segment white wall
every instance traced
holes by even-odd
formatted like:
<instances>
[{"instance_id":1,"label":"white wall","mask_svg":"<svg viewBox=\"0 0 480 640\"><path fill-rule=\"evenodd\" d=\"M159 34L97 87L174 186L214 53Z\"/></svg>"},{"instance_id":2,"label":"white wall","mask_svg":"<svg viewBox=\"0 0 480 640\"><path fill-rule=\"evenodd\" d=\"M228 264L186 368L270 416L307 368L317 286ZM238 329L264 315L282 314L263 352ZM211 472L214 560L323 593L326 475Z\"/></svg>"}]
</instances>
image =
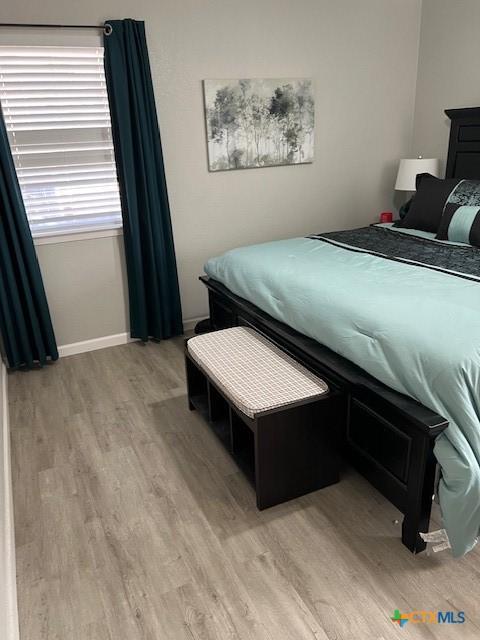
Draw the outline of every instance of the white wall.
<instances>
[{"instance_id":1,"label":"white wall","mask_svg":"<svg viewBox=\"0 0 480 640\"><path fill-rule=\"evenodd\" d=\"M128 295L126 279L123 240L123 236L116 236L36 246L37 252L44 280L44 284L58 344L64 345L98 337L124 333L129 325L128 312Z\"/></svg>"},{"instance_id":2,"label":"white wall","mask_svg":"<svg viewBox=\"0 0 480 640\"><path fill-rule=\"evenodd\" d=\"M15 551L13 521L13 512L10 457L7 389L7 378L5 366L0 359L0 639L5 640L18 640L18 620L16 591Z\"/></svg>"},{"instance_id":3,"label":"white wall","mask_svg":"<svg viewBox=\"0 0 480 640\"><path fill-rule=\"evenodd\" d=\"M3 0L0 10L1 22L101 23L105 18L131 17L145 19L165 160L185 319L207 314L206 294L197 279L207 258L234 246L367 223L392 204L394 178L398 159L410 153L414 104L421 0L218 0L83 0L79 3L56 0L34 3L30 0ZM313 77L316 97L316 136L315 163L307 165L214 173L208 173L201 80L205 78L290 77ZM117 334L126 330L125 289L118 238L74 242L75 246L47 245L38 251L59 344L105 335L106 330Z\"/></svg>"},{"instance_id":4,"label":"white wall","mask_svg":"<svg viewBox=\"0 0 480 640\"><path fill-rule=\"evenodd\" d=\"M446 160L450 125L450 121L444 114L445 108L476 107L480 105L480 40L478 33L480 22L480 2L476 0L423 0L414 128L413 154L422 154L426 157L436 157Z\"/></svg>"}]
</instances>

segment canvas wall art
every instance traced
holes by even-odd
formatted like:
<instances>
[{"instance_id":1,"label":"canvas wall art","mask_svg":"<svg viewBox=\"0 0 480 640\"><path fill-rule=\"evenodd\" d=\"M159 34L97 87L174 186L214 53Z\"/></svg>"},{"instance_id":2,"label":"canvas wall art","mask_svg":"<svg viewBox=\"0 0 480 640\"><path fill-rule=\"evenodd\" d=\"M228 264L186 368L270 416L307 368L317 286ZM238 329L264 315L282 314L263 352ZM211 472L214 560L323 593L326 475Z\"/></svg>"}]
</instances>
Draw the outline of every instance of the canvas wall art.
<instances>
[{"instance_id":1,"label":"canvas wall art","mask_svg":"<svg viewBox=\"0 0 480 640\"><path fill-rule=\"evenodd\" d=\"M204 80L204 94L209 164L210 171L216 171L307 163L312 163L314 154L314 98L311 79L275 79Z\"/></svg>"}]
</instances>

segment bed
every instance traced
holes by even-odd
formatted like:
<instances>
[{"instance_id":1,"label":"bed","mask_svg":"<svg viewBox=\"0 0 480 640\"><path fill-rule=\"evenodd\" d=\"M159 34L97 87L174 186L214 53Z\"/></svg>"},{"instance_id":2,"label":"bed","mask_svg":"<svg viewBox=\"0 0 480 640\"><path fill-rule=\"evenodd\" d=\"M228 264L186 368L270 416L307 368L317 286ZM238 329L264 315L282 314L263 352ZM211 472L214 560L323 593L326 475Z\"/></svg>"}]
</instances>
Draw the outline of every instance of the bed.
<instances>
[{"instance_id":1,"label":"bed","mask_svg":"<svg viewBox=\"0 0 480 640\"><path fill-rule=\"evenodd\" d=\"M426 548L420 533L428 530L438 459L440 470L439 494L443 517L454 555L462 556L476 544L480 521L480 249L436 240L432 235L377 225L361 229L323 234L236 249L206 263L207 276L202 278L209 291L211 321L215 329L237 325L251 325L344 392L345 401L342 433L345 451L357 468L403 512L402 541L413 553ZM452 123L446 177L477 178L480 174L480 109L447 110Z\"/></svg>"}]
</instances>

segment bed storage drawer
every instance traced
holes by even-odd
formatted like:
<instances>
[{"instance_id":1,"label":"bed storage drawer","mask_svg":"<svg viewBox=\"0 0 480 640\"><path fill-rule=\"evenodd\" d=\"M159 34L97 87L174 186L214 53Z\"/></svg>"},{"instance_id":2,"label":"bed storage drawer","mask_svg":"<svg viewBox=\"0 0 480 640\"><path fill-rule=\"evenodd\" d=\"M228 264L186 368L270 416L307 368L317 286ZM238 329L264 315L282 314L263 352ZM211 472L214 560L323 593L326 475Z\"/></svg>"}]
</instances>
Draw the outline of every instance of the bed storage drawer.
<instances>
[{"instance_id":1,"label":"bed storage drawer","mask_svg":"<svg viewBox=\"0 0 480 640\"><path fill-rule=\"evenodd\" d=\"M347 431L347 438L348 444L354 447L362 455L369 458L403 484L407 484L411 443L411 438L406 434L396 427L394 423L384 418L362 401L353 397L350 404L350 413Z\"/></svg>"}]
</instances>

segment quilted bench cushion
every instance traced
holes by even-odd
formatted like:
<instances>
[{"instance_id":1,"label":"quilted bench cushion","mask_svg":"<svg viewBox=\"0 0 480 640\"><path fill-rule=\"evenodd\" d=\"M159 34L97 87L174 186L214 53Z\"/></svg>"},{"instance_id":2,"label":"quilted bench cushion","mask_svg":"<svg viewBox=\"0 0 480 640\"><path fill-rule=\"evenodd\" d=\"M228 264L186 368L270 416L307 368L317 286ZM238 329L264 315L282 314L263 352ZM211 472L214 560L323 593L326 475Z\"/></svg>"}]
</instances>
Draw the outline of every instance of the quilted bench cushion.
<instances>
[{"instance_id":1,"label":"quilted bench cushion","mask_svg":"<svg viewBox=\"0 0 480 640\"><path fill-rule=\"evenodd\" d=\"M252 329L244 327L235 327L193 337L187 341L187 348L190 355L210 378L217 385L239 410L251 418L262 412L319 396L328 392L327 384L298 363L261 335Z\"/></svg>"}]
</instances>

